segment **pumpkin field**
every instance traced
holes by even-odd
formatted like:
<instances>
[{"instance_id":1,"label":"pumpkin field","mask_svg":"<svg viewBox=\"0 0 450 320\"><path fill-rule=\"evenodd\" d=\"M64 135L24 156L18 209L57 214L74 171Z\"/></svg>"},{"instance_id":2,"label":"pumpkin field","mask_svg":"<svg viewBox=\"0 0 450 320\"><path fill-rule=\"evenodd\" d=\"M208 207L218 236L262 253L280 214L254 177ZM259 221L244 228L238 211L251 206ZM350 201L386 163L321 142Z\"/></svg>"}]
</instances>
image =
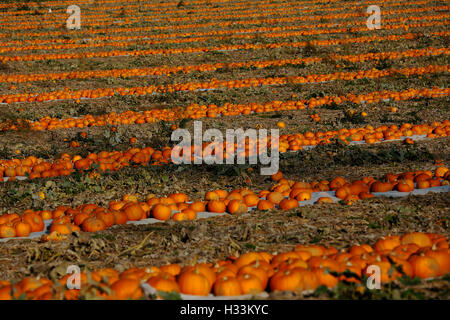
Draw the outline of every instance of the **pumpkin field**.
<instances>
[{"instance_id":1,"label":"pumpkin field","mask_svg":"<svg viewBox=\"0 0 450 320\"><path fill-rule=\"evenodd\" d=\"M336 299L375 300L450 299L450 140L449 33L450 0L129 0L8 0L0 2L0 300L115 300L208 299L259 300ZM189 137L188 144L181 146L181 137Z\"/></svg>"}]
</instances>

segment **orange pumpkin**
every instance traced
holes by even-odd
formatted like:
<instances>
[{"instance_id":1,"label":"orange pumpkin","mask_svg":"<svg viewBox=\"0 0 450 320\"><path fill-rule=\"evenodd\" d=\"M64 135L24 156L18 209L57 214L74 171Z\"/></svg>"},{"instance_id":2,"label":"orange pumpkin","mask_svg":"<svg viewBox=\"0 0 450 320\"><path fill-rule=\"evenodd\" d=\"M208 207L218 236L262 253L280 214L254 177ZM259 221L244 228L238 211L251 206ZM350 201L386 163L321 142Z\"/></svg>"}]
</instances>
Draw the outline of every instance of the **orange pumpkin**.
<instances>
[{"instance_id":1,"label":"orange pumpkin","mask_svg":"<svg viewBox=\"0 0 450 320\"><path fill-rule=\"evenodd\" d=\"M135 221L139 220L145 215L145 211L142 208L138 203L131 203L131 204L124 206L122 210L124 211L127 216L127 219L130 221Z\"/></svg>"},{"instance_id":2,"label":"orange pumpkin","mask_svg":"<svg viewBox=\"0 0 450 320\"><path fill-rule=\"evenodd\" d=\"M378 182L374 182L371 186L371 192L385 192L392 191L393 187L391 183L389 182L384 182L376 181Z\"/></svg>"},{"instance_id":3,"label":"orange pumpkin","mask_svg":"<svg viewBox=\"0 0 450 320\"><path fill-rule=\"evenodd\" d=\"M224 213L226 209L226 206L224 202L219 200L212 200L208 202L207 208L209 212L220 213Z\"/></svg>"},{"instance_id":4,"label":"orange pumpkin","mask_svg":"<svg viewBox=\"0 0 450 320\"><path fill-rule=\"evenodd\" d=\"M106 229L106 225L104 221L95 217L92 217L85 220L82 225L82 230L86 232L94 232L101 231Z\"/></svg>"},{"instance_id":5,"label":"orange pumpkin","mask_svg":"<svg viewBox=\"0 0 450 320\"><path fill-rule=\"evenodd\" d=\"M291 199L283 199L279 204L280 209L284 210L288 210L299 207L299 204L297 200Z\"/></svg>"},{"instance_id":6,"label":"orange pumpkin","mask_svg":"<svg viewBox=\"0 0 450 320\"><path fill-rule=\"evenodd\" d=\"M265 286L262 284L260 280L256 275L248 273L242 273L237 276L237 279L240 285L240 287L242 294L256 294L261 292L264 291Z\"/></svg>"},{"instance_id":7,"label":"orange pumpkin","mask_svg":"<svg viewBox=\"0 0 450 320\"><path fill-rule=\"evenodd\" d=\"M44 230L44 226L45 226L44 222L42 218L39 214L31 212L29 213L24 213L22 217L23 222L24 222L28 223L31 227L31 232L39 232Z\"/></svg>"},{"instance_id":8,"label":"orange pumpkin","mask_svg":"<svg viewBox=\"0 0 450 320\"><path fill-rule=\"evenodd\" d=\"M195 269L193 270L185 271L179 276L178 280L178 284L181 292L185 294L205 296L209 294L210 290L210 284L206 276L199 272L199 271Z\"/></svg>"},{"instance_id":9,"label":"orange pumpkin","mask_svg":"<svg viewBox=\"0 0 450 320\"><path fill-rule=\"evenodd\" d=\"M167 206L163 204L156 204L152 209L152 216L157 219L160 220L166 220L170 219L172 211L172 209Z\"/></svg>"},{"instance_id":10,"label":"orange pumpkin","mask_svg":"<svg viewBox=\"0 0 450 320\"><path fill-rule=\"evenodd\" d=\"M413 269L414 275L423 279L431 278L439 276L440 271L440 267L438 263L434 258L426 256L423 253L418 255L413 255L407 260L411 265Z\"/></svg>"},{"instance_id":11,"label":"orange pumpkin","mask_svg":"<svg viewBox=\"0 0 450 320\"><path fill-rule=\"evenodd\" d=\"M214 294L217 296L236 296L241 295L242 291L241 290L240 282L236 278L232 277L225 277L227 276L220 278L215 282L214 287Z\"/></svg>"},{"instance_id":12,"label":"orange pumpkin","mask_svg":"<svg viewBox=\"0 0 450 320\"><path fill-rule=\"evenodd\" d=\"M227 210L230 214L235 215L240 215L246 213L248 209L247 205L242 201L237 199L234 199L230 201L227 206Z\"/></svg>"},{"instance_id":13,"label":"orange pumpkin","mask_svg":"<svg viewBox=\"0 0 450 320\"><path fill-rule=\"evenodd\" d=\"M111 287L112 291L113 289L112 299L123 300L133 299L134 300L139 299L143 295L142 291L140 287L140 281L135 279L131 279L127 278L128 279L121 279L115 282Z\"/></svg>"}]
</instances>

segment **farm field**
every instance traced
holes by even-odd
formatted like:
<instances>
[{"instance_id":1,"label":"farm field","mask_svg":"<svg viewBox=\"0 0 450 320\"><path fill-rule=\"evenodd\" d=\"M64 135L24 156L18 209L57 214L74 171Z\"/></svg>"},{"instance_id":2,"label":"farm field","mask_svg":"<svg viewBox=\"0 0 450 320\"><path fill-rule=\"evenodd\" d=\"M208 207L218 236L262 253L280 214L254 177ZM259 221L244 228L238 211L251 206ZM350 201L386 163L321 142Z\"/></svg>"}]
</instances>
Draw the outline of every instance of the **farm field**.
<instances>
[{"instance_id":1,"label":"farm field","mask_svg":"<svg viewBox=\"0 0 450 320\"><path fill-rule=\"evenodd\" d=\"M0 2L0 300L173 299L260 299L264 300L331 299L450 299L450 174L449 1L225 0L138 1L100 0L7 1ZM372 5L380 7L381 27L369 29L367 8ZM241 151L235 141L228 141L228 131L240 129L256 134L244 136L245 146ZM70 5L80 9L81 29L67 29ZM193 139L179 150L181 133ZM269 148L270 162L262 162L262 154ZM204 132L213 132L214 139L205 138ZM215 161L206 164L207 154ZM275 167L273 173L262 170Z\"/></svg>"}]
</instances>

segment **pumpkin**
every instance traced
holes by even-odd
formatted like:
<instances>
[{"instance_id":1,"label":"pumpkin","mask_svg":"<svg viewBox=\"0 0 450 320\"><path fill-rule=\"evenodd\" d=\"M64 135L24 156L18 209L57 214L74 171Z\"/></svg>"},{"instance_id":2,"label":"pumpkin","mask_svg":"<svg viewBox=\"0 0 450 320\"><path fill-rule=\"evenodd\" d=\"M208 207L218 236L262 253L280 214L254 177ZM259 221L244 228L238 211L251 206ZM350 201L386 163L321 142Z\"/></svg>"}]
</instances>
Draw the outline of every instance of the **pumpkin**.
<instances>
[{"instance_id":1,"label":"pumpkin","mask_svg":"<svg viewBox=\"0 0 450 320\"><path fill-rule=\"evenodd\" d=\"M52 218L52 212L48 210L44 210L40 212L40 214L43 220L51 220Z\"/></svg>"},{"instance_id":2,"label":"pumpkin","mask_svg":"<svg viewBox=\"0 0 450 320\"><path fill-rule=\"evenodd\" d=\"M402 271L400 272L399 270L399 276L403 273L407 275L412 278L414 275L413 267L412 266L407 260L401 259L395 256L390 256L392 260L395 264L398 269Z\"/></svg>"},{"instance_id":3,"label":"pumpkin","mask_svg":"<svg viewBox=\"0 0 450 320\"><path fill-rule=\"evenodd\" d=\"M271 202L267 200L260 200L258 203L257 208L258 210L263 211L274 209L274 204Z\"/></svg>"},{"instance_id":4,"label":"pumpkin","mask_svg":"<svg viewBox=\"0 0 450 320\"><path fill-rule=\"evenodd\" d=\"M114 269L108 268L102 268L104 269L97 270L91 273L91 277L93 281L99 282L103 282L109 285L111 285L118 280L119 280L119 276L118 272Z\"/></svg>"},{"instance_id":5,"label":"pumpkin","mask_svg":"<svg viewBox=\"0 0 450 320\"><path fill-rule=\"evenodd\" d=\"M290 198L295 199L299 193L304 192L312 193L313 191L312 189L308 188L300 188L296 187L298 188L294 188L290 191L289 196Z\"/></svg>"},{"instance_id":6,"label":"pumpkin","mask_svg":"<svg viewBox=\"0 0 450 320\"><path fill-rule=\"evenodd\" d=\"M211 200L210 202L209 200L207 207L208 211L216 213L224 213L226 209L226 207L225 203L219 200Z\"/></svg>"},{"instance_id":7,"label":"pumpkin","mask_svg":"<svg viewBox=\"0 0 450 320\"><path fill-rule=\"evenodd\" d=\"M332 198L328 197L320 197L316 202L317 204L328 203L333 203L333 202Z\"/></svg>"},{"instance_id":8,"label":"pumpkin","mask_svg":"<svg viewBox=\"0 0 450 320\"><path fill-rule=\"evenodd\" d=\"M260 253L254 252L249 252L247 253L241 254L234 262L234 264L238 269L244 266L252 263L258 260L262 260L264 259L261 255Z\"/></svg>"},{"instance_id":9,"label":"pumpkin","mask_svg":"<svg viewBox=\"0 0 450 320\"><path fill-rule=\"evenodd\" d=\"M440 267L438 263L434 258L426 256L422 253L417 255L412 255L408 260L412 267L414 275L423 279L432 278L438 276L440 272Z\"/></svg>"},{"instance_id":10,"label":"pumpkin","mask_svg":"<svg viewBox=\"0 0 450 320\"><path fill-rule=\"evenodd\" d=\"M319 280L315 272L310 270L306 270L303 268L295 268L291 270L294 271L298 271L300 278L298 285L298 289L303 291L306 290L315 290L320 284Z\"/></svg>"},{"instance_id":11,"label":"pumpkin","mask_svg":"<svg viewBox=\"0 0 450 320\"><path fill-rule=\"evenodd\" d=\"M185 203L189 201L189 200L188 196L184 193L175 193L168 196L172 199L176 202L174 203Z\"/></svg>"},{"instance_id":12,"label":"pumpkin","mask_svg":"<svg viewBox=\"0 0 450 320\"><path fill-rule=\"evenodd\" d=\"M102 220L95 217L92 217L85 220L82 225L82 230L86 232L95 232L99 231L104 230L106 229L106 225Z\"/></svg>"},{"instance_id":13,"label":"pumpkin","mask_svg":"<svg viewBox=\"0 0 450 320\"><path fill-rule=\"evenodd\" d=\"M168 293L175 292L179 293L180 292L180 288L177 282L169 277L168 276L160 275L156 275L158 276L150 277L147 281L147 283L151 286L158 291L166 292Z\"/></svg>"},{"instance_id":14,"label":"pumpkin","mask_svg":"<svg viewBox=\"0 0 450 320\"><path fill-rule=\"evenodd\" d=\"M438 276L444 275L448 273L450 273L450 254L447 249L438 249L433 245L434 246L430 249L425 251L425 256L432 258L438 263L439 267Z\"/></svg>"},{"instance_id":15,"label":"pumpkin","mask_svg":"<svg viewBox=\"0 0 450 320\"><path fill-rule=\"evenodd\" d=\"M257 195L253 194L248 194L244 196L243 201L248 207L253 207L257 206L260 199Z\"/></svg>"},{"instance_id":16,"label":"pumpkin","mask_svg":"<svg viewBox=\"0 0 450 320\"><path fill-rule=\"evenodd\" d=\"M378 239L374 246L375 251L381 252L384 251L390 251L401 244L399 236L389 236L385 237L382 237Z\"/></svg>"},{"instance_id":17,"label":"pumpkin","mask_svg":"<svg viewBox=\"0 0 450 320\"><path fill-rule=\"evenodd\" d=\"M240 285L240 287L242 294L256 294L261 292L264 291L265 286L261 283L260 278L259 279L256 275L249 273L242 273L237 276L237 279Z\"/></svg>"},{"instance_id":18,"label":"pumpkin","mask_svg":"<svg viewBox=\"0 0 450 320\"><path fill-rule=\"evenodd\" d=\"M172 220L177 221L181 221L188 220L188 218L186 214L181 212L179 212L175 213L172 217Z\"/></svg>"},{"instance_id":19,"label":"pumpkin","mask_svg":"<svg viewBox=\"0 0 450 320\"><path fill-rule=\"evenodd\" d=\"M210 290L210 284L206 276L201 273L196 269L190 270L184 272L179 276L178 280L178 284L181 292L185 294L205 296L209 294Z\"/></svg>"},{"instance_id":20,"label":"pumpkin","mask_svg":"<svg viewBox=\"0 0 450 320\"><path fill-rule=\"evenodd\" d=\"M160 271L168 273L174 276L176 276L180 274L181 270L181 266L178 264L168 264L170 265L166 265L159 268L160 270Z\"/></svg>"},{"instance_id":21,"label":"pumpkin","mask_svg":"<svg viewBox=\"0 0 450 320\"><path fill-rule=\"evenodd\" d=\"M168 206L176 204L174 200L172 198L166 197L161 197L160 199L159 197L160 204L166 205Z\"/></svg>"},{"instance_id":22,"label":"pumpkin","mask_svg":"<svg viewBox=\"0 0 450 320\"><path fill-rule=\"evenodd\" d=\"M361 266L357 264L353 263L349 261L345 261L340 264L340 271L344 273L347 272L353 273L360 277L362 276L362 273ZM358 279L351 275L347 276L343 273L339 278L340 280L349 282L353 282L355 283L359 281Z\"/></svg>"},{"instance_id":23,"label":"pumpkin","mask_svg":"<svg viewBox=\"0 0 450 320\"><path fill-rule=\"evenodd\" d=\"M241 290L240 282L236 278L232 277L225 277L227 276L220 278L215 282L214 287L214 294L217 296L236 296L241 295L242 291Z\"/></svg>"},{"instance_id":24,"label":"pumpkin","mask_svg":"<svg viewBox=\"0 0 450 320\"><path fill-rule=\"evenodd\" d=\"M324 285L329 288L333 288L338 284L339 280L336 276L332 275L328 268L315 268L314 271L316 275L319 285Z\"/></svg>"},{"instance_id":25,"label":"pumpkin","mask_svg":"<svg viewBox=\"0 0 450 320\"><path fill-rule=\"evenodd\" d=\"M349 193L352 195L357 195L361 193L362 192L368 192L370 189L366 184L359 180L355 180L349 188Z\"/></svg>"},{"instance_id":26,"label":"pumpkin","mask_svg":"<svg viewBox=\"0 0 450 320\"><path fill-rule=\"evenodd\" d=\"M243 196L237 191L232 191L234 192L229 193L227 197L225 198L231 201L232 200L243 200Z\"/></svg>"},{"instance_id":27,"label":"pumpkin","mask_svg":"<svg viewBox=\"0 0 450 320\"><path fill-rule=\"evenodd\" d=\"M51 232L49 233L56 232L57 232L62 235L72 234L74 232L79 232L80 230L81 229L77 226L69 223L65 223L63 224L52 224L49 231Z\"/></svg>"},{"instance_id":28,"label":"pumpkin","mask_svg":"<svg viewBox=\"0 0 450 320\"><path fill-rule=\"evenodd\" d=\"M288 210L299 207L299 204L297 200L291 199L283 199L279 204L280 209L284 210Z\"/></svg>"},{"instance_id":29,"label":"pumpkin","mask_svg":"<svg viewBox=\"0 0 450 320\"><path fill-rule=\"evenodd\" d=\"M277 205L285 198L281 192L275 191L270 193L266 196L266 200L270 201L272 203Z\"/></svg>"},{"instance_id":30,"label":"pumpkin","mask_svg":"<svg viewBox=\"0 0 450 320\"><path fill-rule=\"evenodd\" d=\"M284 271L280 271L274 274L271 278L269 284L271 291L295 291L299 288L301 277L300 273L296 270L286 270Z\"/></svg>"},{"instance_id":31,"label":"pumpkin","mask_svg":"<svg viewBox=\"0 0 450 320\"><path fill-rule=\"evenodd\" d=\"M28 223L20 221L18 221L12 225L15 229L17 238L18 237L27 237L30 235L31 231L31 227Z\"/></svg>"},{"instance_id":32,"label":"pumpkin","mask_svg":"<svg viewBox=\"0 0 450 320\"><path fill-rule=\"evenodd\" d=\"M414 183L410 180L400 180L396 185L395 187L397 191L402 192L410 192L414 190Z\"/></svg>"},{"instance_id":33,"label":"pumpkin","mask_svg":"<svg viewBox=\"0 0 450 320\"><path fill-rule=\"evenodd\" d=\"M134 299L138 299L143 295L142 291L140 287L140 281L135 279L120 279L114 283L111 287L113 291L112 298L119 300Z\"/></svg>"},{"instance_id":34,"label":"pumpkin","mask_svg":"<svg viewBox=\"0 0 450 320\"><path fill-rule=\"evenodd\" d=\"M271 178L274 181L278 181L282 179L283 177L283 173L280 171L278 171L278 172L272 175Z\"/></svg>"},{"instance_id":35,"label":"pumpkin","mask_svg":"<svg viewBox=\"0 0 450 320\"><path fill-rule=\"evenodd\" d=\"M366 247L364 247L360 245L355 245L350 247L349 251L352 255L356 255L359 256L366 253L367 253L371 252L367 250Z\"/></svg>"},{"instance_id":36,"label":"pumpkin","mask_svg":"<svg viewBox=\"0 0 450 320\"><path fill-rule=\"evenodd\" d=\"M290 258L284 261L275 266L279 270L288 270L296 268L302 268L307 269L308 267L308 263L304 261L305 260L298 258L299 259L291 258Z\"/></svg>"},{"instance_id":37,"label":"pumpkin","mask_svg":"<svg viewBox=\"0 0 450 320\"><path fill-rule=\"evenodd\" d=\"M191 209L196 212L202 212L206 211L206 207L204 202L200 201L195 201L197 202L190 203L188 208Z\"/></svg>"},{"instance_id":38,"label":"pumpkin","mask_svg":"<svg viewBox=\"0 0 450 320\"><path fill-rule=\"evenodd\" d=\"M415 182L417 183L421 181L427 181L431 179L432 177L432 175L425 173L420 173L422 174L418 174L414 179Z\"/></svg>"},{"instance_id":39,"label":"pumpkin","mask_svg":"<svg viewBox=\"0 0 450 320\"><path fill-rule=\"evenodd\" d=\"M248 209L247 205L242 201L237 199L234 199L230 201L227 206L227 212L228 212L233 215L240 215L246 213Z\"/></svg>"},{"instance_id":40,"label":"pumpkin","mask_svg":"<svg viewBox=\"0 0 450 320\"><path fill-rule=\"evenodd\" d=\"M210 201L216 200L220 200L220 198L219 194L213 191L210 191L205 194L205 200Z\"/></svg>"},{"instance_id":41,"label":"pumpkin","mask_svg":"<svg viewBox=\"0 0 450 320\"><path fill-rule=\"evenodd\" d=\"M0 238L8 238L15 237L16 235L16 229L13 227L9 225L3 224L4 225L0 225Z\"/></svg>"},{"instance_id":42,"label":"pumpkin","mask_svg":"<svg viewBox=\"0 0 450 320\"><path fill-rule=\"evenodd\" d=\"M218 198L222 200L224 199L228 196L228 192L225 190L218 189L213 191L220 197Z\"/></svg>"},{"instance_id":43,"label":"pumpkin","mask_svg":"<svg viewBox=\"0 0 450 320\"><path fill-rule=\"evenodd\" d=\"M389 182L383 182L377 181L372 184L370 190L372 192L385 192L392 191L393 187L393 185Z\"/></svg>"},{"instance_id":44,"label":"pumpkin","mask_svg":"<svg viewBox=\"0 0 450 320\"><path fill-rule=\"evenodd\" d=\"M372 193L366 192L361 192L358 196L361 200L366 199L374 198L375 197Z\"/></svg>"},{"instance_id":45,"label":"pumpkin","mask_svg":"<svg viewBox=\"0 0 450 320\"><path fill-rule=\"evenodd\" d=\"M104 211L96 213L96 217L104 222L107 228L112 226L114 224L115 220L114 216L111 212L107 212Z\"/></svg>"},{"instance_id":46,"label":"pumpkin","mask_svg":"<svg viewBox=\"0 0 450 320\"><path fill-rule=\"evenodd\" d=\"M296 197L294 198L298 201L306 201L311 199L311 193L306 191L304 191L299 193L298 193Z\"/></svg>"},{"instance_id":47,"label":"pumpkin","mask_svg":"<svg viewBox=\"0 0 450 320\"><path fill-rule=\"evenodd\" d=\"M430 187L430 183L431 179L427 180L421 180L417 181L417 189L423 189L428 188Z\"/></svg>"},{"instance_id":48,"label":"pumpkin","mask_svg":"<svg viewBox=\"0 0 450 320\"><path fill-rule=\"evenodd\" d=\"M236 273L230 269L228 268L223 268L225 269L221 269L221 271L217 271L217 278L228 277L236 277Z\"/></svg>"},{"instance_id":49,"label":"pumpkin","mask_svg":"<svg viewBox=\"0 0 450 320\"><path fill-rule=\"evenodd\" d=\"M93 216L92 215L87 213L85 213L81 212L77 214L73 217L73 223L76 225L80 225L87 219Z\"/></svg>"},{"instance_id":50,"label":"pumpkin","mask_svg":"<svg viewBox=\"0 0 450 320\"><path fill-rule=\"evenodd\" d=\"M166 220L170 219L172 211L173 210L169 207L163 204L157 204L152 208L151 212L153 217L159 220Z\"/></svg>"},{"instance_id":51,"label":"pumpkin","mask_svg":"<svg viewBox=\"0 0 450 320\"><path fill-rule=\"evenodd\" d=\"M430 239L426 234L419 232L412 232L414 233L409 233L403 236L402 235L401 242L402 244L406 244L413 243L419 246L420 247L427 247L432 245L432 243Z\"/></svg>"},{"instance_id":52,"label":"pumpkin","mask_svg":"<svg viewBox=\"0 0 450 320\"><path fill-rule=\"evenodd\" d=\"M299 255L301 251L305 251L310 253L312 257L313 256L323 256L327 251L328 250L324 247L319 245L310 245L306 246L302 245L297 245L295 249L295 250L297 253Z\"/></svg>"},{"instance_id":53,"label":"pumpkin","mask_svg":"<svg viewBox=\"0 0 450 320\"><path fill-rule=\"evenodd\" d=\"M408 259L413 253L417 252L420 248L418 245L411 243L410 244L400 245L396 246L389 254L390 256L394 256L400 259Z\"/></svg>"},{"instance_id":54,"label":"pumpkin","mask_svg":"<svg viewBox=\"0 0 450 320\"><path fill-rule=\"evenodd\" d=\"M128 220L128 218L125 212L121 211L117 211L113 210L111 212L114 218L114 224L126 224L126 223Z\"/></svg>"},{"instance_id":55,"label":"pumpkin","mask_svg":"<svg viewBox=\"0 0 450 320\"><path fill-rule=\"evenodd\" d=\"M44 230L44 226L45 226L44 222L42 218L39 214L30 212L31 213L24 213L22 216L22 221L28 223L31 227L31 232L39 232Z\"/></svg>"},{"instance_id":56,"label":"pumpkin","mask_svg":"<svg viewBox=\"0 0 450 320\"><path fill-rule=\"evenodd\" d=\"M141 219L145 213L141 206L137 203L133 203L133 202L128 205L124 206L122 209L125 213L127 215L127 219L130 221L136 221Z\"/></svg>"},{"instance_id":57,"label":"pumpkin","mask_svg":"<svg viewBox=\"0 0 450 320\"><path fill-rule=\"evenodd\" d=\"M259 265L259 260L256 260L256 262L246 265L240 268L237 274L238 276L240 275L247 274L251 274L257 277L262 285L264 289L267 285L269 278L266 269L265 269Z\"/></svg>"},{"instance_id":58,"label":"pumpkin","mask_svg":"<svg viewBox=\"0 0 450 320\"><path fill-rule=\"evenodd\" d=\"M346 180L344 178L340 177L337 177L330 181L329 186L331 190L336 190L341 187L346 183Z\"/></svg>"}]
</instances>

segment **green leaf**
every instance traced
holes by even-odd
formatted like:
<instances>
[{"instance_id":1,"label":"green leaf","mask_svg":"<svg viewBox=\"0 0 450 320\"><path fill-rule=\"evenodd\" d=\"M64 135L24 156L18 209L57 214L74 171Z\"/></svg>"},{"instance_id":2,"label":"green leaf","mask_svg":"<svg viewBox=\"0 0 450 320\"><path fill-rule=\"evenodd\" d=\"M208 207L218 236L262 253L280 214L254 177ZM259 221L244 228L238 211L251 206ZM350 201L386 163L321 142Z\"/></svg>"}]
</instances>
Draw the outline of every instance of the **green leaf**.
<instances>
[{"instance_id":1,"label":"green leaf","mask_svg":"<svg viewBox=\"0 0 450 320\"><path fill-rule=\"evenodd\" d=\"M175 291L169 292L162 291L158 291L158 295L165 300L182 300L182 299L179 293Z\"/></svg>"}]
</instances>

